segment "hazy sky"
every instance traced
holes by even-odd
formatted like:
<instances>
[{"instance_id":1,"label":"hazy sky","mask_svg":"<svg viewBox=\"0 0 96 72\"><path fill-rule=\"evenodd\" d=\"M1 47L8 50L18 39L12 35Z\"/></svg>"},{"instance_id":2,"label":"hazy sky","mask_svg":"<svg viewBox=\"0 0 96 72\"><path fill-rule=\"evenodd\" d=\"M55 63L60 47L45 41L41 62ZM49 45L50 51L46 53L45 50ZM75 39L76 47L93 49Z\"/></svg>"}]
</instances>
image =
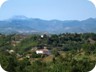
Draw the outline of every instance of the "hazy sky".
<instances>
[{"instance_id":1,"label":"hazy sky","mask_svg":"<svg viewBox=\"0 0 96 72\"><path fill-rule=\"evenodd\" d=\"M13 17L11 16L22 15L33 18L39 18L47 20L55 19L62 20L81 20L86 19L91 17L96 18L96 9L94 5L90 2L87 0L8 0L7 2L3 4L3 5L0 9L0 17L1 21L3 19L7 19Z\"/></svg>"}]
</instances>

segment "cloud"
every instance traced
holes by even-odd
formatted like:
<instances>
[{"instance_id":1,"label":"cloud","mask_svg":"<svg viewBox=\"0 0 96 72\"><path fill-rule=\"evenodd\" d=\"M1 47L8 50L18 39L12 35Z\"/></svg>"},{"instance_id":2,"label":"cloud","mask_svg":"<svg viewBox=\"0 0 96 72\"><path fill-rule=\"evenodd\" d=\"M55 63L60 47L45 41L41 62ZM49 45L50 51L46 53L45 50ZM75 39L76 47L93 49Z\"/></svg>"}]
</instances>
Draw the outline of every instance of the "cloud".
<instances>
[{"instance_id":1,"label":"cloud","mask_svg":"<svg viewBox=\"0 0 96 72\"><path fill-rule=\"evenodd\" d=\"M0 8L4 3L8 0L0 0Z\"/></svg>"},{"instance_id":2,"label":"cloud","mask_svg":"<svg viewBox=\"0 0 96 72\"><path fill-rule=\"evenodd\" d=\"M96 0L89 0L92 4L96 7Z\"/></svg>"}]
</instances>

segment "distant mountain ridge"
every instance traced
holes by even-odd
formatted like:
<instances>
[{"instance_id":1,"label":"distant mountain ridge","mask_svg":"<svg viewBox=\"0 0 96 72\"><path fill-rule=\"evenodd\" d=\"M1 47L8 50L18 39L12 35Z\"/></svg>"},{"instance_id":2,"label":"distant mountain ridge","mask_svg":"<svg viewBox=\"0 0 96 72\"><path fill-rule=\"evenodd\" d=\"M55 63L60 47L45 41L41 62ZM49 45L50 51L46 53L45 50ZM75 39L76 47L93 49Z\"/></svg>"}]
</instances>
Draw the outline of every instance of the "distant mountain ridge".
<instances>
[{"instance_id":1,"label":"distant mountain ridge","mask_svg":"<svg viewBox=\"0 0 96 72\"><path fill-rule=\"evenodd\" d=\"M95 18L91 18L84 20L81 21L75 20L62 21L58 20L45 20L33 18L28 18L24 16L16 16L12 18L7 20L0 21L0 33L10 34L11 33L29 33L27 34L31 33L29 34L34 33L45 33L43 32L52 33L56 33L54 34L63 33L67 33L65 32L72 33L81 33L92 32L96 33L96 20Z\"/></svg>"}]
</instances>

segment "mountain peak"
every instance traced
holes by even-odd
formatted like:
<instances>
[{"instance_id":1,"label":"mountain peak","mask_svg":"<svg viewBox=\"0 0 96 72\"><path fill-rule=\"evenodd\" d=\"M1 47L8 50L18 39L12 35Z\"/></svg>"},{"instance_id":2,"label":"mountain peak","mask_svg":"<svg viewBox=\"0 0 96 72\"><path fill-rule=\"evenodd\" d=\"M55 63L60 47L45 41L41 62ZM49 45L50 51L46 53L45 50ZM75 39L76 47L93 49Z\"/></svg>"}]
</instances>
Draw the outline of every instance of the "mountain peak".
<instances>
[{"instance_id":1,"label":"mountain peak","mask_svg":"<svg viewBox=\"0 0 96 72\"><path fill-rule=\"evenodd\" d=\"M20 15L22 16L14 16L10 19L13 20L24 20L29 18L25 16Z\"/></svg>"},{"instance_id":2,"label":"mountain peak","mask_svg":"<svg viewBox=\"0 0 96 72\"><path fill-rule=\"evenodd\" d=\"M86 20L96 20L96 18L89 18Z\"/></svg>"}]
</instances>

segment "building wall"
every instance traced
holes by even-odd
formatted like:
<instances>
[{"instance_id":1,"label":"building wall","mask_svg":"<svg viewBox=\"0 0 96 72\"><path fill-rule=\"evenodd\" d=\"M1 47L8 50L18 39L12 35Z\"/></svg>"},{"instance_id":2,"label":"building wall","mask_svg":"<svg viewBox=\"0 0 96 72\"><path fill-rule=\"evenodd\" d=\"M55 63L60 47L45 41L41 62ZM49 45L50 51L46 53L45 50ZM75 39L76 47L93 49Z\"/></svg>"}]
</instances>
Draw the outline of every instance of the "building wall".
<instances>
[{"instance_id":1,"label":"building wall","mask_svg":"<svg viewBox=\"0 0 96 72\"><path fill-rule=\"evenodd\" d=\"M38 50L37 49L36 54L43 54L43 51Z\"/></svg>"}]
</instances>

